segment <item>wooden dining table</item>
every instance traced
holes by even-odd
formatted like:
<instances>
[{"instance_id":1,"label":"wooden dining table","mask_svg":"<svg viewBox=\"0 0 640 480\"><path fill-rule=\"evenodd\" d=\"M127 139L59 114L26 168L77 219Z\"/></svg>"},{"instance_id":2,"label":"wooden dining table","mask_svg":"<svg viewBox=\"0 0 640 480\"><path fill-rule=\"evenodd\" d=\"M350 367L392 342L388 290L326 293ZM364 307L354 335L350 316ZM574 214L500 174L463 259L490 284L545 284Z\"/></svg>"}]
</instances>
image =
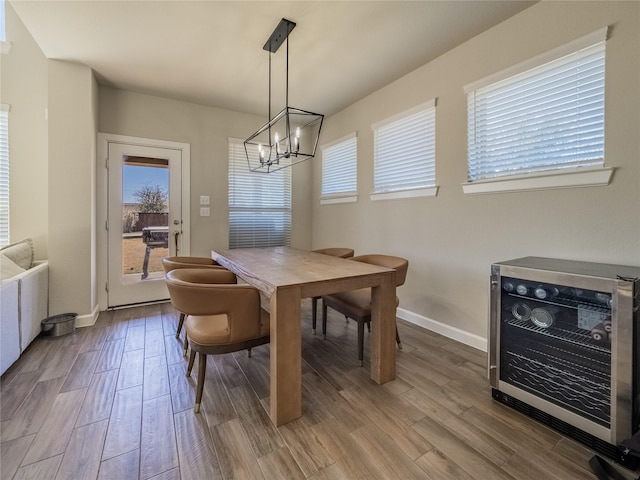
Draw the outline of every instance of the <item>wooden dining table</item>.
<instances>
[{"instance_id":1,"label":"wooden dining table","mask_svg":"<svg viewBox=\"0 0 640 480\"><path fill-rule=\"evenodd\" d=\"M370 376L378 385L395 379L395 322L396 306L394 270L388 268L287 247L249 248L212 251L212 259L233 272L244 281L260 290L269 300L271 321L270 326L270 418L277 427L299 418L302 414L301 299L368 287L372 287L371 366Z\"/></svg>"}]
</instances>

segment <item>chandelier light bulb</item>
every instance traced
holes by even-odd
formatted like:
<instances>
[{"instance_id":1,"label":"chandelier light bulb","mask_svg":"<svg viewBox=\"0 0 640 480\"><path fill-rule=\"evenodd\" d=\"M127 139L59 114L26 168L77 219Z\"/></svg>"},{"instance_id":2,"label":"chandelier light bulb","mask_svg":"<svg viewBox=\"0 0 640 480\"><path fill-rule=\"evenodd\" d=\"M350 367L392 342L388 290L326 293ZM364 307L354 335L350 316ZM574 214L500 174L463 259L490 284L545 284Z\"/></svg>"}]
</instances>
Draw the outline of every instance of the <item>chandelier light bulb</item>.
<instances>
[{"instance_id":1,"label":"chandelier light bulb","mask_svg":"<svg viewBox=\"0 0 640 480\"><path fill-rule=\"evenodd\" d=\"M276 152L276 155L279 155L279 134L276 132L274 135L274 140Z\"/></svg>"}]
</instances>

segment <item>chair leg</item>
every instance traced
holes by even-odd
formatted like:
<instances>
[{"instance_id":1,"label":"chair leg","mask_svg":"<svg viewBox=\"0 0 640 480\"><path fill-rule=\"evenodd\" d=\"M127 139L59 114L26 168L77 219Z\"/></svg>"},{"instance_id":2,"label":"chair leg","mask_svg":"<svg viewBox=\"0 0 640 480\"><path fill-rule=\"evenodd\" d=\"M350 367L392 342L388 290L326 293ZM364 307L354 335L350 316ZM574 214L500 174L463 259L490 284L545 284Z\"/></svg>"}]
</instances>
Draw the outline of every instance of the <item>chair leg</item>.
<instances>
[{"instance_id":1,"label":"chair leg","mask_svg":"<svg viewBox=\"0 0 640 480\"><path fill-rule=\"evenodd\" d=\"M317 311L317 303L318 297L313 297L312 300L312 332L314 336L316 334L317 314L316 309Z\"/></svg>"},{"instance_id":2,"label":"chair leg","mask_svg":"<svg viewBox=\"0 0 640 480\"><path fill-rule=\"evenodd\" d=\"M322 305L322 328L323 340L326 340L327 314L327 306L325 302L323 300Z\"/></svg>"},{"instance_id":3,"label":"chair leg","mask_svg":"<svg viewBox=\"0 0 640 480\"><path fill-rule=\"evenodd\" d=\"M198 379L197 384L195 405L194 409L194 413L199 413L200 409L202 396L203 392L203 387L205 378L206 364L206 355L202 353L199 353L199 362Z\"/></svg>"},{"instance_id":4,"label":"chair leg","mask_svg":"<svg viewBox=\"0 0 640 480\"><path fill-rule=\"evenodd\" d=\"M186 376L190 376L194 364L195 356L196 352L193 350L192 349L188 364L186 372Z\"/></svg>"},{"instance_id":5,"label":"chair leg","mask_svg":"<svg viewBox=\"0 0 640 480\"><path fill-rule=\"evenodd\" d=\"M363 359L364 337L364 321L360 320L357 321L358 325L358 330L357 334L358 342L358 352L361 368L363 365Z\"/></svg>"},{"instance_id":6,"label":"chair leg","mask_svg":"<svg viewBox=\"0 0 640 480\"><path fill-rule=\"evenodd\" d=\"M188 338L186 335L185 338L183 346L183 357L187 357L188 350L189 346Z\"/></svg>"},{"instance_id":7,"label":"chair leg","mask_svg":"<svg viewBox=\"0 0 640 480\"><path fill-rule=\"evenodd\" d=\"M399 349L401 350L403 348L402 345L399 335L397 325L396 326L396 341Z\"/></svg>"},{"instance_id":8,"label":"chair leg","mask_svg":"<svg viewBox=\"0 0 640 480\"><path fill-rule=\"evenodd\" d=\"M248 350L248 357L251 358L251 347L250 347L246 350Z\"/></svg>"},{"instance_id":9,"label":"chair leg","mask_svg":"<svg viewBox=\"0 0 640 480\"><path fill-rule=\"evenodd\" d=\"M179 321L176 333L176 338L179 338L184 322L185 318L185 314L184 313L180 313Z\"/></svg>"}]
</instances>

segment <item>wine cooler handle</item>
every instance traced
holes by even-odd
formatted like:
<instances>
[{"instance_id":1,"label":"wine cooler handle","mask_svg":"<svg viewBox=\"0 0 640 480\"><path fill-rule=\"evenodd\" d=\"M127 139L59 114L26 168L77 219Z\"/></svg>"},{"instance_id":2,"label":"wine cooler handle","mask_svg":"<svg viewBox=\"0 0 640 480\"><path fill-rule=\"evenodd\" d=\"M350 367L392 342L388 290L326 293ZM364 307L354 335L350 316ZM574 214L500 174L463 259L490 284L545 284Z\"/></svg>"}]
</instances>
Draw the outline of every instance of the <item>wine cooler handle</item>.
<instances>
[{"instance_id":1,"label":"wine cooler handle","mask_svg":"<svg viewBox=\"0 0 640 480\"><path fill-rule=\"evenodd\" d=\"M499 309L501 289L499 288L500 282L498 274L494 272L491 276L490 283L490 291L489 332L488 374L490 385L495 388L498 388L498 372L497 370L499 350L498 343L499 342L498 335Z\"/></svg>"}]
</instances>

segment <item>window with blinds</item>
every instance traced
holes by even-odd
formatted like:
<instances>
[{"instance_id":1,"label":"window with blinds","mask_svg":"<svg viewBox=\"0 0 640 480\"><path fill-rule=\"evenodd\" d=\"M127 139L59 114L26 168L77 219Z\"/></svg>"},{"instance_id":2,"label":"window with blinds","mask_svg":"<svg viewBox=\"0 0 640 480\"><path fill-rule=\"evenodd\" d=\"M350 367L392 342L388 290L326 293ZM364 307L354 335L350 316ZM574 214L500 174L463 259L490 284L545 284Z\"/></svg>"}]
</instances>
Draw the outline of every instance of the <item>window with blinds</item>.
<instances>
[{"instance_id":1,"label":"window with blinds","mask_svg":"<svg viewBox=\"0 0 640 480\"><path fill-rule=\"evenodd\" d=\"M4 41L6 40L5 19L5 8L6 8L4 0L0 0L0 41Z\"/></svg>"},{"instance_id":2,"label":"window with blinds","mask_svg":"<svg viewBox=\"0 0 640 480\"><path fill-rule=\"evenodd\" d=\"M435 100L434 100L372 126L374 133L374 193L382 193L409 190L417 190L435 186Z\"/></svg>"},{"instance_id":3,"label":"window with blinds","mask_svg":"<svg viewBox=\"0 0 640 480\"><path fill-rule=\"evenodd\" d=\"M572 43L575 50L567 52L568 48L561 48L554 54L542 56L544 62L534 67L491 83L467 90L468 106L468 182L494 179L507 176L580 167L603 167L604 161L605 29Z\"/></svg>"},{"instance_id":4,"label":"window with blinds","mask_svg":"<svg viewBox=\"0 0 640 480\"><path fill-rule=\"evenodd\" d=\"M6 41L5 9L6 7L4 0L0 0L0 54L8 54L11 49L11 42Z\"/></svg>"},{"instance_id":5,"label":"window with blinds","mask_svg":"<svg viewBox=\"0 0 640 480\"><path fill-rule=\"evenodd\" d=\"M357 190L357 137L355 133L345 138L331 144L322 147L322 176L321 199L328 200L351 197L355 197Z\"/></svg>"},{"instance_id":6,"label":"window with blinds","mask_svg":"<svg viewBox=\"0 0 640 480\"><path fill-rule=\"evenodd\" d=\"M8 134L9 112L9 105L2 104L0 107L0 247L7 245L10 239L9 210L9 138Z\"/></svg>"},{"instance_id":7,"label":"window with blinds","mask_svg":"<svg viewBox=\"0 0 640 480\"><path fill-rule=\"evenodd\" d=\"M249 170L243 142L238 139L229 139L229 248L240 248L282 246L289 245L291 236L291 179L290 167L271 173L256 173ZM258 151L253 152L258 162Z\"/></svg>"}]
</instances>

